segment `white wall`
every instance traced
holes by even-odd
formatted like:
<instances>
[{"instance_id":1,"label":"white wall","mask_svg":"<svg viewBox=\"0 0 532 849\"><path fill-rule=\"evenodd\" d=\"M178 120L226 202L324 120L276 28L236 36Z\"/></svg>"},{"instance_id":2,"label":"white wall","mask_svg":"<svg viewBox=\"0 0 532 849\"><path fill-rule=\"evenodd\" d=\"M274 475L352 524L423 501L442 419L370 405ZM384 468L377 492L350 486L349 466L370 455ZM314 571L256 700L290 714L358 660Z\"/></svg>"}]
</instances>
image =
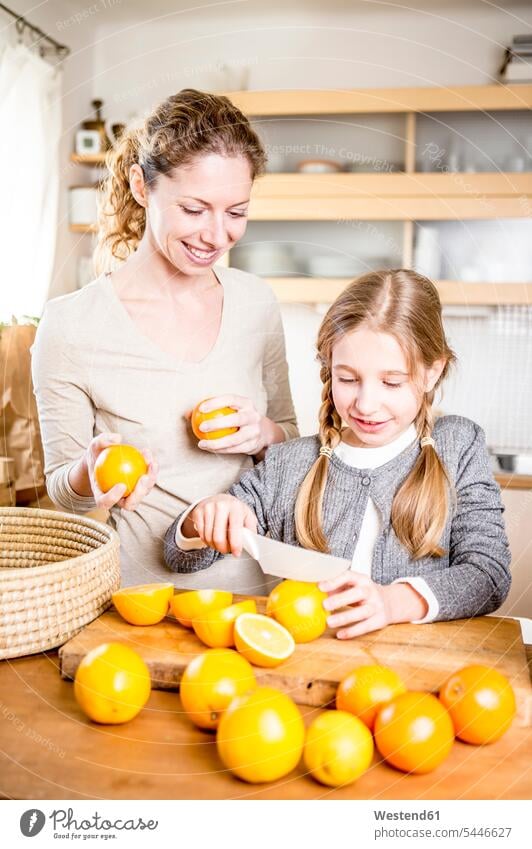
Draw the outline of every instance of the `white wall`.
<instances>
[{"instance_id":1,"label":"white wall","mask_svg":"<svg viewBox=\"0 0 532 849\"><path fill-rule=\"evenodd\" d=\"M284 12L267 2L229 5L218 12L213 8L157 17L156 9L150 19L130 24L125 14L116 15L116 21L100 15L96 24L94 93L107 99L113 114L122 119L187 84L197 87L223 84L214 68L218 61L250 65L250 89L323 88L481 84L493 81L505 46L516 32L526 32L532 20L531 10L522 4L511 4L502 8L477 2L461 3L411 3L425 8L410 10L390 4L338 3L333 0L320 9L304 3L286 4Z\"/></svg>"}]
</instances>

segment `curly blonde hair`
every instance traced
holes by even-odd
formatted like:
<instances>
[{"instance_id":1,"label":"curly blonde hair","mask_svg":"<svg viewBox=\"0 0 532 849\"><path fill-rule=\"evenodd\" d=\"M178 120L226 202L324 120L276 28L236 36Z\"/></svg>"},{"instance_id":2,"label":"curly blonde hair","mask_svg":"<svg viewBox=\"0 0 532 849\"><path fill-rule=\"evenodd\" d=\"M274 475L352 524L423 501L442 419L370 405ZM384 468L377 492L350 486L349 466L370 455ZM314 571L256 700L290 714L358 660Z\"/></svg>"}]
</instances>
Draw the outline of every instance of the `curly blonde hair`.
<instances>
[{"instance_id":1,"label":"curly blonde hair","mask_svg":"<svg viewBox=\"0 0 532 849\"><path fill-rule=\"evenodd\" d=\"M147 212L134 198L130 188L129 176L131 166L136 163L141 166L147 188L154 188L159 175L170 175L173 169L190 163L195 157L212 153L228 156L243 156L248 159L252 180L264 170L266 154L259 138L242 112L226 97L185 88L158 105L141 125L127 129L108 153L106 159L108 174L103 183L100 207L98 243L95 254L95 265L98 272L109 270L136 250L145 230Z\"/></svg>"},{"instance_id":2,"label":"curly blonde hair","mask_svg":"<svg viewBox=\"0 0 532 849\"><path fill-rule=\"evenodd\" d=\"M328 311L320 327L317 344L318 358L321 364L322 400L319 415L319 436L322 447L334 449L341 440L342 422L333 404L332 391L332 354L335 343L343 336L363 326L393 335L405 352L412 376L417 377L420 366L431 367L436 360L443 359L446 365L431 392L423 392L419 411L415 422L419 438L430 437L434 423L433 401L438 387L444 379L456 357L445 339L440 299L434 284L427 278L411 270L374 271L357 278L338 298ZM443 553L439 543L445 524L452 494L446 470L434 446L427 442L422 448L413 468L396 493L392 504L391 521L395 534L414 559L430 556L439 556ZM297 539L302 546L327 553L328 545L322 528L322 507L329 462L328 454L320 454L301 485L296 502L295 514Z\"/></svg>"}]
</instances>

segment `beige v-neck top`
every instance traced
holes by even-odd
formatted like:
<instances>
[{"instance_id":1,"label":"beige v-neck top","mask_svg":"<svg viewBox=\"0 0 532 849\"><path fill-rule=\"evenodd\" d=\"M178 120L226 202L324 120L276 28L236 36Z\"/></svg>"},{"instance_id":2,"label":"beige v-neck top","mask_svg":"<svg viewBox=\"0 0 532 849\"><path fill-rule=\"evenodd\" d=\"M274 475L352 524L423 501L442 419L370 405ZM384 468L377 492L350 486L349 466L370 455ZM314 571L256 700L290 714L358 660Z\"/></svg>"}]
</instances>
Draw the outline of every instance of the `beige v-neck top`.
<instances>
[{"instance_id":1,"label":"beige v-neck top","mask_svg":"<svg viewBox=\"0 0 532 849\"><path fill-rule=\"evenodd\" d=\"M106 430L121 433L124 443L150 448L161 466L156 485L134 512L113 507L110 520L121 537L122 584L131 585L150 581L180 579L163 565L163 538L168 526L189 503L207 494L225 491L254 461L247 455L216 455L200 450L183 414L207 397L231 393L251 398L259 412L277 422L290 440L298 435L288 378L283 331L278 303L270 287L258 278L235 269L216 267L216 276L225 290L220 330L213 348L201 362L177 361L140 332L117 296L110 278L103 275L80 291L49 301L40 322L32 354L32 373L44 448L47 488L52 501L65 510L82 513L96 506L92 497L79 497L69 485L68 474L95 435Z\"/></svg>"}]
</instances>

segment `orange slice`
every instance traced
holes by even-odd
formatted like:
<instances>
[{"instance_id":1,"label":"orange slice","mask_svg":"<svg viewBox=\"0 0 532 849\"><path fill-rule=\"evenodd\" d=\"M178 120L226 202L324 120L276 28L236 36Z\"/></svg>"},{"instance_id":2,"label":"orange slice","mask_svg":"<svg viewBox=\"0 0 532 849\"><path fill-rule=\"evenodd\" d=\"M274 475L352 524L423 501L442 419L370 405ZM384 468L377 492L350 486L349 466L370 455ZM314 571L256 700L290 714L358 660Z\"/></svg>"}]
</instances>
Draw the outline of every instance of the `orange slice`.
<instances>
[{"instance_id":1,"label":"orange slice","mask_svg":"<svg viewBox=\"0 0 532 849\"><path fill-rule=\"evenodd\" d=\"M290 657L295 649L294 639L288 630L275 620L270 617L250 612L240 615L235 623L234 633L235 645L238 651L251 663L262 667L273 667L277 666Z\"/></svg>"},{"instance_id":2,"label":"orange slice","mask_svg":"<svg viewBox=\"0 0 532 849\"><path fill-rule=\"evenodd\" d=\"M174 593L174 585L170 583L156 583L129 587L119 590L112 594L112 601L119 614L129 623L135 625L151 625L160 622L167 614L170 601Z\"/></svg>"},{"instance_id":3,"label":"orange slice","mask_svg":"<svg viewBox=\"0 0 532 849\"><path fill-rule=\"evenodd\" d=\"M242 613L256 613L256 604L254 600L250 599L219 609L206 611L193 621L193 629L201 641L213 648L228 648L234 646L234 622Z\"/></svg>"},{"instance_id":4,"label":"orange slice","mask_svg":"<svg viewBox=\"0 0 532 849\"><path fill-rule=\"evenodd\" d=\"M232 593L227 591L205 589L178 593L174 596L171 602L171 611L179 623L185 627L192 628L192 620L197 617L201 616L208 610L212 610L222 608L231 605L233 598Z\"/></svg>"}]
</instances>

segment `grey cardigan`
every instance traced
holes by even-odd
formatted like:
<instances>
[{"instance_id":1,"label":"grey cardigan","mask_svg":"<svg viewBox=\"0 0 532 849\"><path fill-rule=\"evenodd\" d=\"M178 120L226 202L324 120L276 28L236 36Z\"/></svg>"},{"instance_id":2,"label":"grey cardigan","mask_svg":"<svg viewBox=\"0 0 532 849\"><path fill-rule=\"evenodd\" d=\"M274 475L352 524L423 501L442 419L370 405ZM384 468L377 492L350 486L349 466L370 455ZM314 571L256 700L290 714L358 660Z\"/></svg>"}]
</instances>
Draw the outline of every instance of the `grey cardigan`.
<instances>
[{"instance_id":1,"label":"grey cardigan","mask_svg":"<svg viewBox=\"0 0 532 849\"><path fill-rule=\"evenodd\" d=\"M503 509L499 488L493 477L483 430L473 422L460 416L445 416L437 419L433 432L437 451L455 488L456 498L440 541L445 553L440 557L425 557L414 561L397 538L391 526L390 515L394 494L413 466L420 450L419 442L415 441L400 454L380 467L369 470L353 468L333 454L330 460L323 504L323 527L332 554L351 561L369 496L382 516L381 530L374 549L371 574L374 581L385 585L400 577L422 576L439 602L438 620L472 617L492 612L502 604L510 589L510 553L502 516ZM259 533L296 546L294 507L300 485L318 455L320 445L317 435L270 446L262 462L246 472L228 491L251 507L257 517ZM166 533L164 551L166 564L173 572L190 573L207 569L224 555L210 548L183 552L174 541L179 516Z\"/></svg>"}]
</instances>

